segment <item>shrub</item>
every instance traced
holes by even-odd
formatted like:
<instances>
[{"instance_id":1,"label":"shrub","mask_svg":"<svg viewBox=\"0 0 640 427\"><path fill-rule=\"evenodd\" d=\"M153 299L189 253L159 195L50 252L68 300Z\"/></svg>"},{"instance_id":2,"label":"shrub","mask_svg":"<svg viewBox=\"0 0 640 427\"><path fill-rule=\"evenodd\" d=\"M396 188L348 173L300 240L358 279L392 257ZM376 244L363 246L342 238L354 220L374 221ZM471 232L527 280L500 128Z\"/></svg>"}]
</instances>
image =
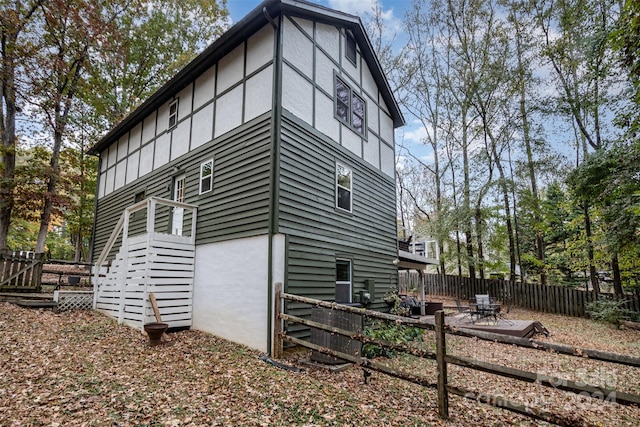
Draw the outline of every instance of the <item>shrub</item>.
<instances>
[{"instance_id":1,"label":"shrub","mask_svg":"<svg viewBox=\"0 0 640 427\"><path fill-rule=\"evenodd\" d=\"M619 326L623 321L632 319L634 313L624 307L625 301L619 301L608 299L599 299L599 300L587 303L586 308L587 312L591 318L595 320L613 324Z\"/></svg>"},{"instance_id":2,"label":"shrub","mask_svg":"<svg viewBox=\"0 0 640 427\"><path fill-rule=\"evenodd\" d=\"M364 335L378 340L385 341L396 344L401 344L409 342L423 342L422 334L424 332L420 328L394 324L384 322L379 322L365 328ZM370 343L366 343L363 347L363 356L369 358L380 356L392 358L396 355L396 351Z\"/></svg>"}]
</instances>

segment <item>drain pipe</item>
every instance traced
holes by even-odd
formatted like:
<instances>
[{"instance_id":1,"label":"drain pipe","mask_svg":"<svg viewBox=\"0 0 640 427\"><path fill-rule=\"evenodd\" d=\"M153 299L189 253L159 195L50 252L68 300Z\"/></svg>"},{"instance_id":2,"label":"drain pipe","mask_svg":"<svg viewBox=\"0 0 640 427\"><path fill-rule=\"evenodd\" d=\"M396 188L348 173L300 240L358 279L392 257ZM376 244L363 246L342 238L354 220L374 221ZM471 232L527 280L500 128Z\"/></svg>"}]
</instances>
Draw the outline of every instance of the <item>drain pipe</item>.
<instances>
[{"instance_id":1,"label":"drain pipe","mask_svg":"<svg viewBox=\"0 0 640 427\"><path fill-rule=\"evenodd\" d=\"M281 54L281 39L279 27L269 13L265 5L262 10L263 14L274 30L274 62L272 104L272 117L271 136L272 142L269 199L268 259L267 298L268 309L267 314L267 356L272 356L273 336L274 297L273 276L273 237L277 230L278 194L277 180L279 173L279 141L281 125L281 97L280 92L281 88L280 79L282 67Z\"/></svg>"}]
</instances>

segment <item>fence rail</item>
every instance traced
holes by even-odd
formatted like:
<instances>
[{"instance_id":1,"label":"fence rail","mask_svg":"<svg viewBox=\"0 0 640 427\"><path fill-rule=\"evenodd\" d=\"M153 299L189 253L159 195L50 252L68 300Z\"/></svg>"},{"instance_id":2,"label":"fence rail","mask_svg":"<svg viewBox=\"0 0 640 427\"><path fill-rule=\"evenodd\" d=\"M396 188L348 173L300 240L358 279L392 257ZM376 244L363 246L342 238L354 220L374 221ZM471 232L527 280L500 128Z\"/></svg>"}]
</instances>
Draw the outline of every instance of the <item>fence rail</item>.
<instances>
[{"instance_id":1,"label":"fence rail","mask_svg":"<svg viewBox=\"0 0 640 427\"><path fill-rule=\"evenodd\" d=\"M622 308L635 312L640 312L640 292L618 295L605 293L597 294L593 292L564 286L551 286L536 284L526 284L498 279L473 279L465 277L435 274L425 274L422 279L417 272L400 272L399 277L399 287L401 292L407 292L413 289L419 289L422 284L420 280L424 280L425 294L429 296L440 296L456 298L464 301L473 299L476 294L488 294L501 300L504 304L527 309L577 317L586 316L586 304L600 299L608 299L620 301Z\"/></svg>"},{"instance_id":2,"label":"fence rail","mask_svg":"<svg viewBox=\"0 0 640 427\"><path fill-rule=\"evenodd\" d=\"M437 390L439 418L447 419L449 415L448 394L452 393L479 403L485 403L532 418L560 425L575 425L575 420L535 407L509 400L503 397L468 390L448 384L447 363L465 368L485 372L523 382L539 384L543 386L574 393L600 400L604 397L609 401L624 405L640 405L640 395L633 394L568 380L559 381L558 378L465 357L447 354L446 336L450 334L457 335L466 335L452 330L445 324L443 311L437 311L434 326L414 319L321 301L282 292L282 285L277 283L275 296L274 343L273 354L277 359L282 355L283 345L285 341L333 356L394 377ZM286 314L283 309L287 300L361 315L390 322L434 331L436 340L435 352L406 345L378 340L364 335L361 330L351 331L302 318ZM290 323L297 323L362 342L372 343L384 348L389 348L425 359L436 359L436 384L426 378L401 371L362 356L349 354L288 335L286 325ZM609 354L608 357L613 361L636 367L640 365L640 358L622 355ZM577 357L582 357L582 351L572 354Z\"/></svg>"}]
</instances>

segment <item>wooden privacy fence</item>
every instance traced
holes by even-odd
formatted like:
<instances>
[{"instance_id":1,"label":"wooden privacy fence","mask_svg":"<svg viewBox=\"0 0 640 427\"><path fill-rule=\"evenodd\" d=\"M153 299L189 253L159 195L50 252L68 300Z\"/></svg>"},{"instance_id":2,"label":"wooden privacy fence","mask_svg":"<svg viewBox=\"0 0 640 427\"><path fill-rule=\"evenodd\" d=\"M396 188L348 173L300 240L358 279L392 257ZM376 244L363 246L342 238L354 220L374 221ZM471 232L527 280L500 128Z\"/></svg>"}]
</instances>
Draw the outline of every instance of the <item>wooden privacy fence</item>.
<instances>
[{"instance_id":1,"label":"wooden privacy fence","mask_svg":"<svg viewBox=\"0 0 640 427\"><path fill-rule=\"evenodd\" d=\"M41 288L41 283L42 269L44 254L31 252L20 252L4 251L0 253L0 276L0 292L40 292Z\"/></svg>"},{"instance_id":2,"label":"wooden privacy fence","mask_svg":"<svg viewBox=\"0 0 640 427\"><path fill-rule=\"evenodd\" d=\"M424 274L425 295L429 296L440 296L456 298L464 301L473 299L476 294L487 294L500 300L507 305L539 311L579 317L586 316L586 304L600 299L609 299L620 301L622 308L635 312L640 312L640 293L620 295L610 294L596 294L592 292L563 286L554 286L535 284L526 284L498 279L473 279L465 277L435 274ZM417 272L400 272L399 277L399 289L404 290L419 289L422 280Z\"/></svg>"},{"instance_id":3,"label":"wooden privacy fence","mask_svg":"<svg viewBox=\"0 0 640 427\"><path fill-rule=\"evenodd\" d=\"M602 401L614 402L623 405L640 405L640 396L616 390L513 368L470 358L446 354L446 335L451 334L502 342L537 350L552 351L578 357L586 357L640 368L640 358L590 349L582 349L569 346L490 333L467 330L452 330L445 323L443 311L437 311L434 326L414 319L316 300L282 292L282 287L279 283L276 287L273 356L278 359L282 354L284 342L288 342L398 378L437 390L439 418L447 419L449 415L449 393L514 412L527 417L560 425L575 425L575 420L538 408L497 396L453 386L448 383L447 365L454 365L519 381L539 384L543 386L574 393ZM436 346L435 352L424 346L420 347L401 343L395 343L372 338L363 334L362 330L348 330L288 314L282 309L290 301L363 316L387 322L434 331ZM436 382L409 372L402 371L356 354L349 354L286 334L287 324L296 323L330 334L400 352L424 359L435 360Z\"/></svg>"}]
</instances>

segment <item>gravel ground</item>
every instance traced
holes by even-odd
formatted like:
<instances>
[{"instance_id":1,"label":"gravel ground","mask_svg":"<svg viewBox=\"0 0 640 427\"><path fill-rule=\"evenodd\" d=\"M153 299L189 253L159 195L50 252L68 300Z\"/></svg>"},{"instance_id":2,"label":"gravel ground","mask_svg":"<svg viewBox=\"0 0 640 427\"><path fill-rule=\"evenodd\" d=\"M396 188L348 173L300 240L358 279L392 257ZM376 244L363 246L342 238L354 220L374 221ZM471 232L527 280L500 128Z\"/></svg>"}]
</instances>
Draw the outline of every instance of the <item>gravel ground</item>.
<instances>
[{"instance_id":1,"label":"gravel ground","mask_svg":"<svg viewBox=\"0 0 640 427\"><path fill-rule=\"evenodd\" d=\"M65 313L21 308L7 303L0 303L0 426L127 426L131 425L168 426L410 426L418 425L475 426L540 425L537 421L456 396L450 397L450 419L445 422L437 418L436 390L424 388L374 372L365 385L362 370L354 366L341 373L332 373L299 365L304 371L298 373L277 368L260 360L258 352L197 331L185 331L168 334L163 345L150 348L142 332L120 325L98 313L77 311ZM538 372L599 383L640 395L640 369L470 339L451 337L448 341L449 352ZM568 393L449 366L450 383L456 386L499 395L559 412L577 425L624 426L638 425L640 409L592 399L578 398ZM546 340L640 356L640 332L618 329L590 321L515 310L508 317L540 320L554 334ZM435 370L432 362L399 357L388 362L400 365L435 381ZM283 363L298 365L300 351L288 354ZM425 342L429 346L431 338L427 332Z\"/></svg>"}]
</instances>

